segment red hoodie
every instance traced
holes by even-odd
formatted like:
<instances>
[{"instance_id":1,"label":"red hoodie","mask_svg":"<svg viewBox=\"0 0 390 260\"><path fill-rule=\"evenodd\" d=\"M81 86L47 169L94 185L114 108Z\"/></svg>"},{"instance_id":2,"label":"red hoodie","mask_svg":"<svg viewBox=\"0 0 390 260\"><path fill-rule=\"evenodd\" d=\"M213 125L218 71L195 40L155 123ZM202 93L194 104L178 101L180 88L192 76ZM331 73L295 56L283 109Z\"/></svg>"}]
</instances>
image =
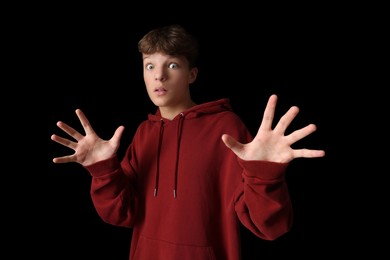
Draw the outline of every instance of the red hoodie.
<instances>
[{"instance_id":1,"label":"red hoodie","mask_svg":"<svg viewBox=\"0 0 390 260\"><path fill-rule=\"evenodd\" d=\"M97 211L102 220L113 225L133 228L130 256L130 260L236 260L241 259L240 246L239 222L259 237L266 240L274 240L288 231L292 222L292 208L284 173L288 164L259 161L242 161L221 140L222 134L229 134L242 143L250 142L253 138L244 124L232 110L228 98L194 106L178 115L172 120L163 119L158 110L140 125L122 161L115 157L86 167L92 176L91 191L92 200Z\"/></svg>"}]
</instances>

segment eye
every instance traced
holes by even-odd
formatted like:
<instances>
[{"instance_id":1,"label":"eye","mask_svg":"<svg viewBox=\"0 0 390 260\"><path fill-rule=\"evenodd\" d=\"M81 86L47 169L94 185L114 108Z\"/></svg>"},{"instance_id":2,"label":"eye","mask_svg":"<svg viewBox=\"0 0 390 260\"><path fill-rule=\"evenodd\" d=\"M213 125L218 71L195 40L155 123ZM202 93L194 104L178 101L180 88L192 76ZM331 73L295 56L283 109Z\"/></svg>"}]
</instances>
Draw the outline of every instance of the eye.
<instances>
[{"instance_id":1,"label":"eye","mask_svg":"<svg viewBox=\"0 0 390 260\"><path fill-rule=\"evenodd\" d=\"M169 66L169 68L174 69L178 68L178 64L176 63L170 63Z\"/></svg>"},{"instance_id":2,"label":"eye","mask_svg":"<svg viewBox=\"0 0 390 260\"><path fill-rule=\"evenodd\" d=\"M145 68L148 70L151 70L155 67L151 64L147 64Z\"/></svg>"}]
</instances>

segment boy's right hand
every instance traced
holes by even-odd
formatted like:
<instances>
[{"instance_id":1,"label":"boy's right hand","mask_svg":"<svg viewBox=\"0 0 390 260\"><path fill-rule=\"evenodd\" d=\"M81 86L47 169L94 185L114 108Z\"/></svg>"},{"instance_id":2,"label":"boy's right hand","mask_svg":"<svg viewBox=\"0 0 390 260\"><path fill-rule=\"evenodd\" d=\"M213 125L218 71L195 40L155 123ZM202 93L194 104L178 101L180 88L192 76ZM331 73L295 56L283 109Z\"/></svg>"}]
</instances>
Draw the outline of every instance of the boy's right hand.
<instances>
[{"instance_id":1,"label":"boy's right hand","mask_svg":"<svg viewBox=\"0 0 390 260\"><path fill-rule=\"evenodd\" d=\"M110 140L103 140L96 134L84 113L80 109L76 109L76 113L85 131L85 137L73 128L61 121L57 122L57 126L73 138L76 142L59 136L55 134L53 134L50 139L56 142L75 151L72 155L52 158L54 163L62 163L75 162L85 166L87 166L112 157L117 151L119 147L121 137L124 130L124 126L119 126Z\"/></svg>"}]
</instances>

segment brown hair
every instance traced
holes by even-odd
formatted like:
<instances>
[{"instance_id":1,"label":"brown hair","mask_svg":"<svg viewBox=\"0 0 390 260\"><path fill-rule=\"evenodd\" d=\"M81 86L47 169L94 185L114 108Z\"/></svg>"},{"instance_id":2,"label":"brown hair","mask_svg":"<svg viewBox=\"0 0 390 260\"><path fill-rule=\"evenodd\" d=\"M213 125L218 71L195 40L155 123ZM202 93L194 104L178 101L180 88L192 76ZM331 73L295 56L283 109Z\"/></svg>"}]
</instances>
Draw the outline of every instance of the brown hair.
<instances>
[{"instance_id":1,"label":"brown hair","mask_svg":"<svg viewBox=\"0 0 390 260\"><path fill-rule=\"evenodd\" d=\"M195 67L198 58L199 52L199 47L197 39L192 35L187 32L182 26L178 25L170 25L168 26L161 27L152 30L145 35L143 37L138 43L138 49L140 53L147 54L152 54L158 52L173 56L184 56L187 60L189 64L190 68Z\"/></svg>"}]
</instances>

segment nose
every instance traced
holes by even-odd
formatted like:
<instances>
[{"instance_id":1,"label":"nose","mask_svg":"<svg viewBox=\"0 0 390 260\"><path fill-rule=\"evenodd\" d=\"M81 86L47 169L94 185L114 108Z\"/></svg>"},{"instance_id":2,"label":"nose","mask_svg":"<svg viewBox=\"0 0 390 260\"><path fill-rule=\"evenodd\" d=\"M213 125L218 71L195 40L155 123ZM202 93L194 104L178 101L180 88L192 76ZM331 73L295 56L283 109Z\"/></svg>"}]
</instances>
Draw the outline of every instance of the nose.
<instances>
[{"instance_id":1,"label":"nose","mask_svg":"<svg viewBox=\"0 0 390 260\"><path fill-rule=\"evenodd\" d=\"M154 74L155 80L164 81L166 78L166 74L163 68L159 69L155 69L155 76Z\"/></svg>"}]
</instances>

